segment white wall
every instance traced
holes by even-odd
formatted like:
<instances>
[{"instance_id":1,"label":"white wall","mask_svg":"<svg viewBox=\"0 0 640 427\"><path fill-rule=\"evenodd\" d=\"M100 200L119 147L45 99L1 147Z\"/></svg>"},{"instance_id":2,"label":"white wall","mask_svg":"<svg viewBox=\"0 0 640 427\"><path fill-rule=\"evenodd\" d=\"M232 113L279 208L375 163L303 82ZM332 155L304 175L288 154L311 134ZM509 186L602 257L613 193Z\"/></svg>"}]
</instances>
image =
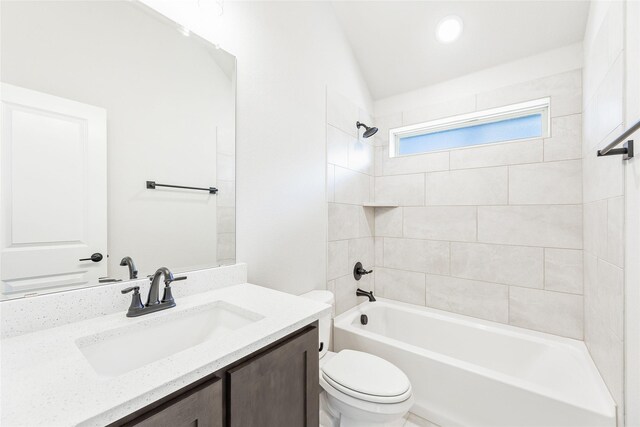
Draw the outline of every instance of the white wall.
<instances>
[{"instance_id":1,"label":"white wall","mask_svg":"<svg viewBox=\"0 0 640 427\"><path fill-rule=\"evenodd\" d=\"M147 1L157 9L236 55L238 64L237 125L237 259L249 264L249 280L255 283L298 294L316 288L326 287L326 250L327 246L325 125L326 121L326 86L349 97L357 105L370 109L371 101L357 64L328 2L226 2L222 18L215 18L194 1L175 2Z\"/></svg>"},{"instance_id":2,"label":"white wall","mask_svg":"<svg viewBox=\"0 0 640 427\"><path fill-rule=\"evenodd\" d=\"M216 264L216 204L221 201L233 205L233 190L216 181L216 142L218 129L233 128L234 93L231 78L219 66L203 43L185 37L160 17L129 2L3 2L2 7L2 81L107 109L108 133L108 216L109 274L114 277L128 278L127 269L118 265L123 256L132 256L141 274L152 274L161 264L177 269ZM145 180L188 185L218 185L222 189L218 196L180 191L150 191L145 188Z\"/></svg>"},{"instance_id":3,"label":"white wall","mask_svg":"<svg viewBox=\"0 0 640 427\"><path fill-rule=\"evenodd\" d=\"M582 68L582 44L574 44L512 62L504 64L454 79L375 101L374 110L376 117L388 115L401 110L408 110L422 107L426 104L435 104L445 102L472 94L526 82L564 72Z\"/></svg>"}]
</instances>

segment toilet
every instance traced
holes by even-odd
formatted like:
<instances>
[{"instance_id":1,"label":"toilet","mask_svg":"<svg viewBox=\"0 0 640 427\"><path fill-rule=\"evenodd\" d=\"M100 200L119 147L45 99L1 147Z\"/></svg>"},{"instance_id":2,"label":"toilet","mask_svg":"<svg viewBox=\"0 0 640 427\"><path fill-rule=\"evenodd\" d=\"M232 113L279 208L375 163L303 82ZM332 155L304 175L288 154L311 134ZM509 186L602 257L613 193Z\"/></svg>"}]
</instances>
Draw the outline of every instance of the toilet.
<instances>
[{"instance_id":1,"label":"toilet","mask_svg":"<svg viewBox=\"0 0 640 427\"><path fill-rule=\"evenodd\" d=\"M393 364L379 357L368 353L346 349L336 353L328 351L331 342L332 322L332 314L319 319L319 352L320 362L319 379L322 390L320 398L321 422L322 427L389 427L401 425L403 417L411 408L414 401L410 382L407 376ZM334 306L334 297L330 291L313 291L300 296Z\"/></svg>"}]
</instances>

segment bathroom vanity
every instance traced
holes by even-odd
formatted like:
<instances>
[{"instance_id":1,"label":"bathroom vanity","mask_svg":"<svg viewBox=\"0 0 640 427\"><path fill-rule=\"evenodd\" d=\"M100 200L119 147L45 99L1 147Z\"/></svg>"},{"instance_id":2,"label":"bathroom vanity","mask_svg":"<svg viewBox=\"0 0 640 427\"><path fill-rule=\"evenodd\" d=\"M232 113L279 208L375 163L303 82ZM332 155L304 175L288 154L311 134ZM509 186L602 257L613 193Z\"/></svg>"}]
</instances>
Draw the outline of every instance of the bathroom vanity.
<instances>
[{"instance_id":1,"label":"bathroom vanity","mask_svg":"<svg viewBox=\"0 0 640 427\"><path fill-rule=\"evenodd\" d=\"M265 426L298 425L316 426L318 421L318 319L332 310L328 305L246 283L246 265L238 264L233 266L189 272L188 279L175 286L176 307L134 318L125 317L130 298L118 292L123 285L117 283L101 287L4 302L2 306L1 426L168 426L197 424L207 426ZM41 313L29 318L18 313Z\"/></svg>"},{"instance_id":2,"label":"bathroom vanity","mask_svg":"<svg viewBox=\"0 0 640 427\"><path fill-rule=\"evenodd\" d=\"M193 425L213 427L290 426L318 426L318 358L317 353L318 331L316 322L210 375L109 425L150 427L162 425L171 426Z\"/></svg>"}]
</instances>

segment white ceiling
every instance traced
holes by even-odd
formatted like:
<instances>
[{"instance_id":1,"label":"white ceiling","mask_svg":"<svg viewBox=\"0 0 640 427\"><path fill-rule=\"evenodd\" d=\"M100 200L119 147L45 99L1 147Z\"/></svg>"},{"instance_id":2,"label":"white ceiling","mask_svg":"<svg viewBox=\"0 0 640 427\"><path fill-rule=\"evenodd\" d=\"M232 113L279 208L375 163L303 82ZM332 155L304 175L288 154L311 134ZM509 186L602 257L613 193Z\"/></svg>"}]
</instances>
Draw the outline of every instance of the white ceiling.
<instances>
[{"instance_id":1,"label":"white ceiling","mask_svg":"<svg viewBox=\"0 0 640 427\"><path fill-rule=\"evenodd\" d=\"M333 5L339 21L354 51L372 95L376 100L454 78L483 69L582 41L588 15L589 1L389 1L334 1ZM464 23L464 31L458 40L450 44L441 44L435 38L435 28L441 18L452 14L459 15Z\"/></svg>"}]
</instances>

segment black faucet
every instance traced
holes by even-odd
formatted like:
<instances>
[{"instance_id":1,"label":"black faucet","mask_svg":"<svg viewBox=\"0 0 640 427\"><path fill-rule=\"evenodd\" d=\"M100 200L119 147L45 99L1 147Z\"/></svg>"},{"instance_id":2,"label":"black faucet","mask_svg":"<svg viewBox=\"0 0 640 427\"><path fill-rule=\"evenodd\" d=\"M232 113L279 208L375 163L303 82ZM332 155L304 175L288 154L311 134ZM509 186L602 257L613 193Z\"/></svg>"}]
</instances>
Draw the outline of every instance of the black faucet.
<instances>
[{"instance_id":1,"label":"black faucet","mask_svg":"<svg viewBox=\"0 0 640 427\"><path fill-rule=\"evenodd\" d=\"M375 302L376 300L373 294L373 291L369 291L369 292L363 290L359 288L356 291L356 295L359 296L364 296L368 297L370 303L371 302Z\"/></svg>"},{"instance_id":2,"label":"black faucet","mask_svg":"<svg viewBox=\"0 0 640 427\"><path fill-rule=\"evenodd\" d=\"M153 276L149 276L151 283L146 304L142 305L141 297L139 291L139 286L135 286L124 289L120 292L123 294L133 291L132 301L127 313L127 317L135 317L162 310L174 307L176 304L172 294L170 284L175 281L184 280L188 278L186 276L174 277L170 270L166 267L162 267L157 270ZM159 290L161 279L163 277L165 285L162 300L159 299Z\"/></svg>"},{"instance_id":3,"label":"black faucet","mask_svg":"<svg viewBox=\"0 0 640 427\"><path fill-rule=\"evenodd\" d=\"M132 258L128 256L125 256L120 262L120 266L127 266L129 271L129 279L137 279L138 275L138 271L134 263Z\"/></svg>"}]
</instances>

